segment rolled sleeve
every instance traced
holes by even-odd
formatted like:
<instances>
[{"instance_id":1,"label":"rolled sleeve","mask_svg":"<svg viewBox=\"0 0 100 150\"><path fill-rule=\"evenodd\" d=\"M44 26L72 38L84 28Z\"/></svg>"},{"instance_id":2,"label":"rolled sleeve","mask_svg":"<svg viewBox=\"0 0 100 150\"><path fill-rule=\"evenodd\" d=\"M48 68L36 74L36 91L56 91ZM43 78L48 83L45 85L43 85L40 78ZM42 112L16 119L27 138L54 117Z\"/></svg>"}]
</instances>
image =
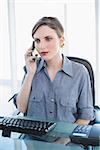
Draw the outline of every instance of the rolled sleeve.
<instances>
[{"instance_id":1,"label":"rolled sleeve","mask_svg":"<svg viewBox=\"0 0 100 150\"><path fill-rule=\"evenodd\" d=\"M80 109L79 112L79 117L77 118L81 119L92 120L94 120L95 116L94 115L94 109L92 108L82 108L84 109Z\"/></svg>"},{"instance_id":2,"label":"rolled sleeve","mask_svg":"<svg viewBox=\"0 0 100 150\"><path fill-rule=\"evenodd\" d=\"M16 108L17 108L16 98L17 98L18 93L16 93L16 95L15 93L11 99L13 99L13 102ZM25 78L27 71L26 66L23 67L24 72L24 76L21 84L23 84L23 82Z\"/></svg>"},{"instance_id":3,"label":"rolled sleeve","mask_svg":"<svg viewBox=\"0 0 100 150\"><path fill-rule=\"evenodd\" d=\"M95 118L94 111L93 102L92 93L90 81L89 75L85 67L82 71L83 72L82 75L83 75L81 84L80 89L80 93L78 105L78 118L81 119L86 119L93 120Z\"/></svg>"}]
</instances>

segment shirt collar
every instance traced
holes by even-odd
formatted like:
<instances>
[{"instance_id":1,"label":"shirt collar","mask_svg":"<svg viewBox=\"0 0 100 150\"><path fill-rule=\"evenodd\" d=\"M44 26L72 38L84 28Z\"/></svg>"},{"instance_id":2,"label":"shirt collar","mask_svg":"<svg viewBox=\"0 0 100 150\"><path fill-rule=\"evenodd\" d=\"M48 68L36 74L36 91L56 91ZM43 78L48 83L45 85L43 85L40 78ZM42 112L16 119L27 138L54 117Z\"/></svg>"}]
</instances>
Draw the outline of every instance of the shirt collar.
<instances>
[{"instance_id":1,"label":"shirt collar","mask_svg":"<svg viewBox=\"0 0 100 150\"><path fill-rule=\"evenodd\" d=\"M62 54L63 58L63 64L61 70L63 70L63 72L64 72L70 76L73 76L72 66L72 62L65 56ZM46 64L45 60L41 58L39 58L38 62L37 73L44 68L45 68Z\"/></svg>"},{"instance_id":2,"label":"shirt collar","mask_svg":"<svg viewBox=\"0 0 100 150\"><path fill-rule=\"evenodd\" d=\"M72 61L71 61L67 58L68 57L63 55L63 63L62 70L67 74L70 76L73 76L72 63Z\"/></svg>"},{"instance_id":3,"label":"shirt collar","mask_svg":"<svg viewBox=\"0 0 100 150\"><path fill-rule=\"evenodd\" d=\"M40 57L37 62L37 67L38 65L37 69L37 73L42 69L45 67L46 63L47 62L43 61L45 60Z\"/></svg>"}]
</instances>

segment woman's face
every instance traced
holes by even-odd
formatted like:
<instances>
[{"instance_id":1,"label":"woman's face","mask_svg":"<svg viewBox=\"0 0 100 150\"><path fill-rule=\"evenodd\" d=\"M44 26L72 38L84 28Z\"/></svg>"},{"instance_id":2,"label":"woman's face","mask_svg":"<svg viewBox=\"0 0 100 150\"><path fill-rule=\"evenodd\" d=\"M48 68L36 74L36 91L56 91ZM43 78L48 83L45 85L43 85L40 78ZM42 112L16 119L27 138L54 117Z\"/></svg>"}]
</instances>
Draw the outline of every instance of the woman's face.
<instances>
[{"instance_id":1,"label":"woman's face","mask_svg":"<svg viewBox=\"0 0 100 150\"><path fill-rule=\"evenodd\" d=\"M58 36L56 32L54 31L56 30L54 30L49 27L45 25L44 25L40 27L39 27L35 33L34 35L35 45L36 48L40 56L43 57L44 60L49 60L53 58L58 55L59 55L60 51L61 45L63 45L64 40L63 35L60 39Z\"/></svg>"}]
</instances>

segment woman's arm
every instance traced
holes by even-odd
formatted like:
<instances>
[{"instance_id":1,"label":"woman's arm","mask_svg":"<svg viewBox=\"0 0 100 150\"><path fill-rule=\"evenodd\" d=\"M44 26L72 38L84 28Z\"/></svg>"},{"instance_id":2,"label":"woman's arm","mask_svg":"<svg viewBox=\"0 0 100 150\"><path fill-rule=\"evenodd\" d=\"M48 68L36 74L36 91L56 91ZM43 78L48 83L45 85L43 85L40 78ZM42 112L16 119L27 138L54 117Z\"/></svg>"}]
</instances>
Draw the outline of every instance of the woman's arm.
<instances>
[{"instance_id":1,"label":"woman's arm","mask_svg":"<svg viewBox=\"0 0 100 150\"><path fill-rule=\"evenodd\" d=\"M30 92L32 80L33 78L33 74L26 74L26 75L21 88L20 91L17 96L16 101L17 106L20 112L21 111L23 113L25 113L26 112L28 100Z\"/></svg>"},{"instance_id":2,"label":"woman's arm","mask_svg":"<svg viewBox=\"0 0 100 150\"><path fill-rule=\"evenodd\" d=\"M28 100L30 93L32 82L34 76L37 68L37 64L35 59L34 61L34 58L32 54L32 50L30 47L30 50L29 48L25 54L25 58L26 68L27 72L25 77L21 88L20 91L17 96L16 99L17 108L23 113L25 113L27 109Z\"/></svg>"}]
</instances>

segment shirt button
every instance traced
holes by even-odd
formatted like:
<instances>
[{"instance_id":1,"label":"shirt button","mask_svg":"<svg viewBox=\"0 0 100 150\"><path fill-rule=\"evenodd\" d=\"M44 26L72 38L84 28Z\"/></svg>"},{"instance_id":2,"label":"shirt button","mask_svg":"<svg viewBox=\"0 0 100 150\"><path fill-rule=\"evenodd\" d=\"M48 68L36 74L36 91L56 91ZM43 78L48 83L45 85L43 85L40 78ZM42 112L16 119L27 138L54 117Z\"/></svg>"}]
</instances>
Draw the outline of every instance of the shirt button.
<instances>
[{"instance_id":1,"label":"shirt button","mask_svg":"<svg viewBox=\"0 0 100 150\"><path fill-rule=\"evenodd\" d=\"M54 102L54 99L52 97L51 101Z\"/></svg>"}]
</instances>

